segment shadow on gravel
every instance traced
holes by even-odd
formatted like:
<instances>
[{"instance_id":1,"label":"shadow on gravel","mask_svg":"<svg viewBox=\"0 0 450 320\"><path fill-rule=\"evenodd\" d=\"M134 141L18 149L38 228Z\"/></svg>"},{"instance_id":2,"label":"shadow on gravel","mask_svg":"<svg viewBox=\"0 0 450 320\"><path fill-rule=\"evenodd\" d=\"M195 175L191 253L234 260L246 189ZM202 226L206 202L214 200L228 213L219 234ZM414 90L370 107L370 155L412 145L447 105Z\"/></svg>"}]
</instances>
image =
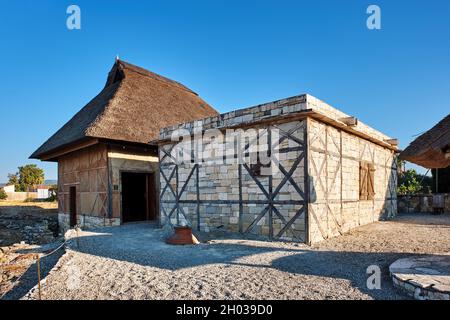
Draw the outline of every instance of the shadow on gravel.
<instances>
[{"instance_id":1,"label":"shadow on gravel","mask_svg":"<svg viewBox=\"0 0 450 320\"><path fill-rule=\"evenodd\" d=\"M110 228L94 235L87 235L77 238L78 245L74 250L88 254L116 260L124 261L150 267L175 271L185 268L189 268L211 264L220 264L251 267L256 268L270 268L285 272L302 275L308 275L349 280L354 287L376 299L407 299L407 297L396 291L393 286L389 274L389 265L398 259L418 254L410 253L330 251L317 250L301 245L297 248L278 246L268 242L253 245L246 240L229 242L225 241L202 244L195 246L174 246L168 245L163 241L164 237L161 230L142 226L130 228L123 226L116 228ZM381 290L368 290L367 285L368 276L367 268L372 265L378 265L381 270ZM251 259L252 263L247 263L245 257L261 255L260 259Z\"/></svg>"},{"instance_id":2,"label":"shadow on gravel","mask_svg":"<svg viewBox=\"0 0 450 320\"><path fill-rule=\"evenodd\" d=\"M32 288L38 284L38 280L37 269L36 263L33 263L27 270L20 279L18 283L5 295L2 300L16 300L20 299L28 293ZM56 264L60 258L64 253L64 249L62 249L49 256L42 259L40 263L41 271L41 285L43 280L47 276L50 271Z\"/></svg>"},{"instance_id":3,"label":"shadow on gravel","mask_svg":"<svg viewBox=\"0 0 450 320\"><path fill-rule=\"evenodd\" d=\"M291 273L349 280L352 286L375 299L409 299L407 296L397 291L393 286L389 271L389 265L398 259L412 256L408 253L372 252L359 252L319 251L314 250L279 258L272 262L272 267L278 270ZM373 265L378 266L381 271L381 290L376 289L370 290L367 285L367 280L374 272L367 273L367 268Z\"/></svg>"}]
</instances>

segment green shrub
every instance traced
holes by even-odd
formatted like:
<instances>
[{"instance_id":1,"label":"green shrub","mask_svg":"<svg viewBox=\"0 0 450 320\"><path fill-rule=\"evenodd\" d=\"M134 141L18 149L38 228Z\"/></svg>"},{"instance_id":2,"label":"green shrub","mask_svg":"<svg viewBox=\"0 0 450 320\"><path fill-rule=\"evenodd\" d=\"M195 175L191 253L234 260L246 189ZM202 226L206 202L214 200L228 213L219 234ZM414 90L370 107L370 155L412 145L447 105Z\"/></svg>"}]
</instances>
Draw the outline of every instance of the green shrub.
<instances>
[{"instance_id":1,"label":"green shrub","mask_svg":"<svg viewBox=\"0 0 450 320\"><path fill-rule=\"evenodd\" d=\"M5 189L0 189L0 200L5 200L7 199L7 195L5 191L3 190Z\"/></svg>"},{"instance_id":2,"label":"green shrub","mask_svg":"<svg viewBox=\"0 0 450 320\"><path fill-rule=\"evenodd\" d=\"M56 193L52 193L47 199L44 200L47 202L56 202L58 200L57 195Z\"/></svg>"}]
</instances>

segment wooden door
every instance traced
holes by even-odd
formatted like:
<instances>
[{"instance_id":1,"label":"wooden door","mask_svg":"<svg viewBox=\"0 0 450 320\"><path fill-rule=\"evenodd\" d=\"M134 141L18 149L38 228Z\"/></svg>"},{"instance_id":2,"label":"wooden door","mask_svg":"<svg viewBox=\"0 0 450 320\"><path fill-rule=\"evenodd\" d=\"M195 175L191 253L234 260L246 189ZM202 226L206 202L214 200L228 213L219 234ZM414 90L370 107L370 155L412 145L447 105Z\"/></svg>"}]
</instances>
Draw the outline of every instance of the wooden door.
<instances>
[{"instance_id":1,"label":"wooden door","mask_svg":"<svg viewBox=\"0 0 450 320\"><path fill-rule=\"evenodd\" d=\"M76 226L77 222L77 207L76 202L77 204L76 195L76 187L70 187L69 196L69 205L70 223L70 227L72 227Z\"/></svg>"}]
</instances>

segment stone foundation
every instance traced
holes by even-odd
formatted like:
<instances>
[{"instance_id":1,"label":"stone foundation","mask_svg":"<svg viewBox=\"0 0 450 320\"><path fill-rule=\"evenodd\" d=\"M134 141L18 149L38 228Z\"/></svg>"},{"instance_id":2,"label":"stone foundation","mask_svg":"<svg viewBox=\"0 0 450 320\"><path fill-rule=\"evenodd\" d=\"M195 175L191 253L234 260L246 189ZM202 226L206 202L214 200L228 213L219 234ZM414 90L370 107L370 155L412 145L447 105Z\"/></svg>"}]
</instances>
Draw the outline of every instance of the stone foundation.
<instances>
[{"instance_id":1,"label":"stone foundation","mask_svg":"<svg viewBox=\"0 0 450 320\"><path fill-rule=\"evenodd\" d=\"M90 229L108 226L119 226L121 223L119 218L107 218L99 217L84 215L79 215L77 218L77 226L83 229ZM58 213L58 220L60 231L63 235L70 227L70 215L65 213Z\"/></svg>"}]
</instances>

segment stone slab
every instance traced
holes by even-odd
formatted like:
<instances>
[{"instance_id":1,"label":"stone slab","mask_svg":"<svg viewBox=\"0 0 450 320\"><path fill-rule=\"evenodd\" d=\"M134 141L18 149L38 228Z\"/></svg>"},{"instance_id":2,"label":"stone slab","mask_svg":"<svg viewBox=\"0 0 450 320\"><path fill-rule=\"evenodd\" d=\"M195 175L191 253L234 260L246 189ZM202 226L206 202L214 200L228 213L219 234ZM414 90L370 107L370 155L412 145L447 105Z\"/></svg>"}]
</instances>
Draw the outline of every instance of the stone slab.
<instances>
[{"instance_id":1,"label":"stone slab","mask_svg":"<svg viewBox=\"0 0 450 320\"><path fill-rule=\"evenodd\" d=\"M416 256L413 257L400 259L391 264L389 269L395 286L403 290L409 295L420 300L450 300L450 254L442 254L438 255Z\"/></svg>"}]
</instances>

